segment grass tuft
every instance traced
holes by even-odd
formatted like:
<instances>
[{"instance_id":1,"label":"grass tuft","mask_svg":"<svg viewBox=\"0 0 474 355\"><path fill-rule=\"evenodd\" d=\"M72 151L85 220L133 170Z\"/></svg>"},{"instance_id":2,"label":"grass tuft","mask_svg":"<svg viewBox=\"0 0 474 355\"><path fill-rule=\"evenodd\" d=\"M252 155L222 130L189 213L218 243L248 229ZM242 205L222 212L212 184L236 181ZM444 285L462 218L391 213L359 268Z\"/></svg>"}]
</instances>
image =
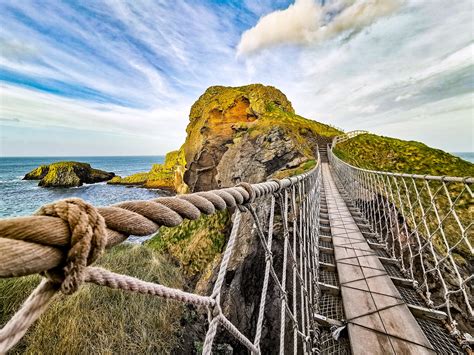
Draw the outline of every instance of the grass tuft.
<instances>
[{"instance_id":1,"label":"grass tuft","mask_svg":"<svg viewBox=\"0 0 474 355\"><path fill-rule=\"evenodd\" d=\"M228 211L221 211L209 216L203 216L197 220L193 221L186 220L179 226L171 228L161 227L158 233L146 243L147 246L156 250L168 253L178 261L186 276L193 276L204 271L207 265L213 261L215 257L221 253L225 243L225 234L230 222L230 215Z\"/></svg>"}]
</instances>

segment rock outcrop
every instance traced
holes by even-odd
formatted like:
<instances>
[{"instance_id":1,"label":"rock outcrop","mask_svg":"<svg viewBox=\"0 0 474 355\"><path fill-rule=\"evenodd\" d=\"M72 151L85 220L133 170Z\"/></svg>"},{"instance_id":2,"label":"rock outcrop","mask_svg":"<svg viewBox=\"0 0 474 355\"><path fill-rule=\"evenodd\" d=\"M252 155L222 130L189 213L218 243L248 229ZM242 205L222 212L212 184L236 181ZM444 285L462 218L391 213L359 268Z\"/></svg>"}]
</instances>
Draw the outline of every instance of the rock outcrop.
<instances>
[{"instance_id":1,"label":"rock outcrop","mask_svg":"<svg viewBox=\"0 0 474 355\"><path fill-rule=\"evenodd\" d=\"M331 127L296 115L290 102L283 93L276 88L259 84L240 87L210 87L197 101L191 109L186 141L183 147L187 164L184 180L193 192L234 185L240 181L257 182L269 177L291 175L300 167L314 165L314 150L319 140L339 134L339 131Z\"/></svg>"},{"instance_id":2,"label":"rock outcrop","mask_svg":"<svg viewBox=\"0 0 474 355\"><path fill-rule=\"evenodd\" d=\"M92 168L90 164L71 161L66 162L58 162L47 165L43 165L31 171L24 176L23 180L40 180L38 186L47 187L74 187L81 186L85 183L89 184L101 182L110 180L116 175L112 172L108 172Z\"/></svg>"},{"instance_id":3,"label":"rock outcrop","mask_svg":"<svg viewBox=\"0 0 474 355\"><path fill-rule=\"evenodd\" d=\"M180 150L172 151L166 154L164 164L154 164L149 172L138 173L127 177L123 177L117 176L110 180L107 184L126 185L139 186L149 188L156 188L173 191L182 194L188 192L188 188L183 179L186 162L184 156L184 152L181 148Z\"/></svg>"}]
</instances>

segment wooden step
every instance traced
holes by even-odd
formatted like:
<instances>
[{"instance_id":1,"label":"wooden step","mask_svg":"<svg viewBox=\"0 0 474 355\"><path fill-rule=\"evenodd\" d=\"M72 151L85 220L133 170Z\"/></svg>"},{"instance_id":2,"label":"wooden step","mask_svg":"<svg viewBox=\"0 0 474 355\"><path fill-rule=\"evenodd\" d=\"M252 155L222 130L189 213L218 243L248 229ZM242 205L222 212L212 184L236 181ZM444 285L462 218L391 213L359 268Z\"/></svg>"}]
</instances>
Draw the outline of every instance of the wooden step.
<instances>
[{"instance_id":1,"label":"wooden step","mask_svg":"<svg viewBox=\"0 0 474 355\"><path fill-rule=\"evenodd\" d=\"M318 284L321 290L325 291L332 294L333 295L339 295L340 293L340 288L336 286L328 284L322 283L323 282L318 282Z\"/></svg>"},{"instance_id":2,"label":"wooden step","mask_svg":"<svg viewBox=\"0 0 474 355\"><path fill-rule=\"evenodd\" d=\"M319 262L319 265L321 269L328 271L336 271L336 266L333 264L323 262Z\"/></svg>"},{"instance_id":3,"label":"wooden step","mask_svg":"<svg viewBox=\"0 0 474 355\"><path fill-rule=\"evenodd\" d=\"M444 320L448 318L448 316L445 312L424 307L416 305L413 305L408 303L407 305L409 309L416 318L431 319L440 320Z\"/></svg>"}]
</instances>

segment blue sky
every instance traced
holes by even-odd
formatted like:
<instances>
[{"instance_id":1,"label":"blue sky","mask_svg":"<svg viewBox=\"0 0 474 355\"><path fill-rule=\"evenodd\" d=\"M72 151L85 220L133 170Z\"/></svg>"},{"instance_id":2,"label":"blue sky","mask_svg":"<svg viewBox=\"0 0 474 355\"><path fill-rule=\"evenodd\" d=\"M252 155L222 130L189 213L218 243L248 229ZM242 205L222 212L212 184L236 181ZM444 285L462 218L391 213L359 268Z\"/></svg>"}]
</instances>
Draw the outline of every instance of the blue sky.
<instances>
[{"instance_id":1,"label":"blue sky","mask_svg":"<svg viewBox=\"0 0 474 355\"><path fill-rule=\"evenodd\" d=\"M448 5L440 0L326 0L324 6L317 0L278 1L262 0L154 1L150 0L56 1L0 0L0 154L5 155L120 155L161 154L179 147L184 140L190 105L211 85L241 85L258 82L278 87L286 94L299 114L349 130L364 129L389 136L422 141L429 145L450 151L473 151L473 94L474 79L473 10L470 0L459 0Z\"/></svg>"}]
</instances>

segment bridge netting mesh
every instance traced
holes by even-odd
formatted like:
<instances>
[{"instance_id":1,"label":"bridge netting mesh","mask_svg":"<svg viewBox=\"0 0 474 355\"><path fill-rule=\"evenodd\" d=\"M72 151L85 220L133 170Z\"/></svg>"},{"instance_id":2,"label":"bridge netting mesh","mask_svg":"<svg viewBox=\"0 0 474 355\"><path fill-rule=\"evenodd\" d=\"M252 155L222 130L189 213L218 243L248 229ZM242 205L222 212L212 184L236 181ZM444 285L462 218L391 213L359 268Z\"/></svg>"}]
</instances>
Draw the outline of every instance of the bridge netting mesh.
<instances>
[{"instance_id":1,"label":"bridge netting mesh","mask_svg":"<svg viewBox=\"0 0 474 355\"><path fill-rule=\"evenodd\" d=\"M473 246L474 204L473 189L474 179L470 177L463 178L453 177L428 176L367 170L349 165L335 155L333 149L337 144L351 137L336 138L328 150L330 165L351 199L362 212L375 236L391 257L398 260L403 274L423 296L428 306L447 312L452 330L456 333L457 320L455 314L460 312L464 318L470 320L474 317L472 301L472 262L474 253ZM361 131L351 136L367 132Z\"/></svg>"},{"instance_id":2,"label":"bridge netting mesh","mask_svg":"<svg viewBox=\"0 0 474 355\"><path fill-rule=\"evenodd\" d=\"M261 353L260 347L265 313L269 307L267 292L271 283L278 288L279 296L279 352L310 353L316 345L318 329L313 316L316 310L320 291L318 287L318 238L321 180L321 168L319 163L314 169L298 176L256 184L242 183L236 187L148 201L129 201L109 207L94 207L78 199L68 199L44 206L33 216L0 220L0 277L13 277L39 273L45 276L20 309L0 331L0 353L6 352L16 344L59 292L70 294L78 290L83 281L120 290L142 293L193 304L207 311L209 323L203 346L203 354L212 353L214 340L219 329L224 329L252 353ZM125 241L129 235L149 235L157 231L160 226L177 226L185 219L197 219L202 214L211 214L226 209L233 211L231 232L224 250L212 293L206 296L191 293L144 281L90 265L104 249ZM262 273L263 280L254 335L245 335L228 318L221 307L221 298L226 274L241 228L243 215L248 215L266 257ZM275 236L276 224L283 240L283 261L278 263L282 267L277 270L271 244Z\"/></svg>"}]
</instances>

